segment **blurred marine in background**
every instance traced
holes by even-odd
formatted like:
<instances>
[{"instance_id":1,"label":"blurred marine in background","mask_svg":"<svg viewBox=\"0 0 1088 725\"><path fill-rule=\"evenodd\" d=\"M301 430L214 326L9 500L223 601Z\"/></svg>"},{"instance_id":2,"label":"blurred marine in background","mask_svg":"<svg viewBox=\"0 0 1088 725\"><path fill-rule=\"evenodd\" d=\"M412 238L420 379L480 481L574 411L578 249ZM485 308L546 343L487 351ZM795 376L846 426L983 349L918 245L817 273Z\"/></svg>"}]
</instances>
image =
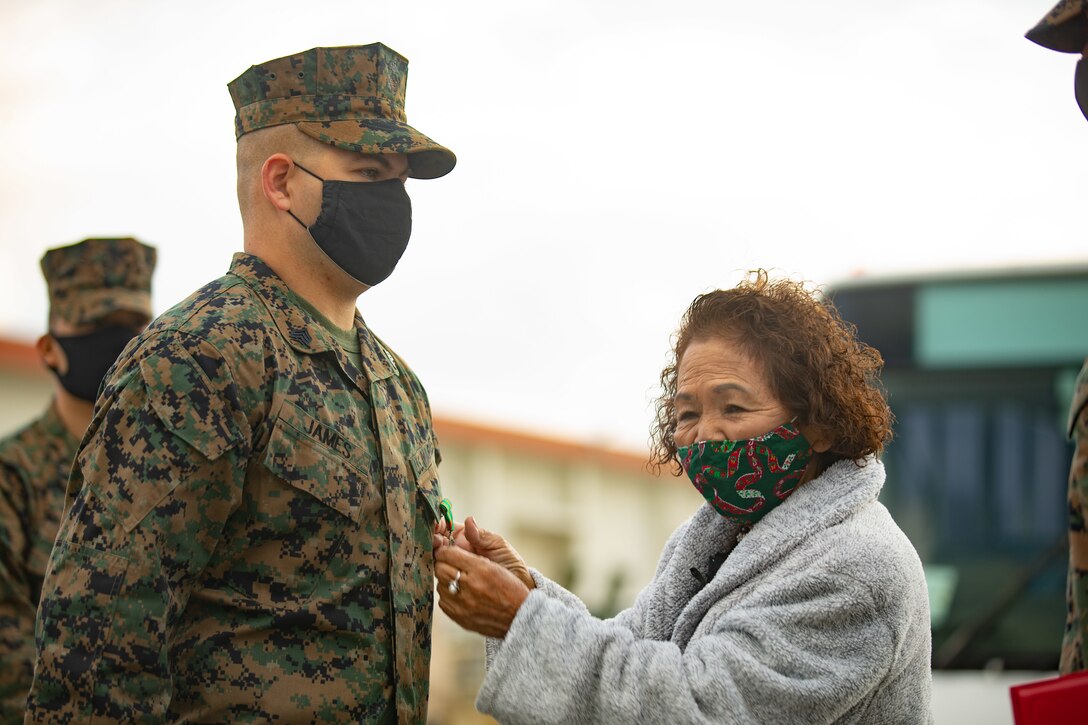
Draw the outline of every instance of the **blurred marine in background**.
<instances>
[{"instance_id":1,"label":"blurred marine in background","mask_svg":"<svg viewBox=\"0 0 1088 725\"><path fill-rule=\"evenodd\" d=\"M34 656L34 619L48 560L63 511L67 482L78 445L92 418L93 401L108 370L129 341L150 322L152 314L150 290L157 250L130 238L94 239L47 251L40 264L49 292L48 331L35 344L42 361L56 377L54 399L41 417L0 442L0 717L2 723L22 722L31 679Z\"/></svg>"},{"instance_id":2,"label":"blurred marine in background","mask_svg":"<svg viewBox=\"0 0 1088 725\"><path fill-rule=\"evenodd\" d=\"M1086 649L1088 642L1088 531L1085 526L1088 515L1088 359L1078 375L1068 423L1068 431L1075 445L1069 480L1069 535L1070 553L1067 590L1068 611L1060 662L1060 671L1064 674L1085 669L1088 664ZM1088 6L1088 0L1063 0L1026 34L1027 38L1044 47L1063 52L1081 54L1074 73L1074 94L1082 113L1088 119ZM1088 339L1083 344L1088 348Z\"/></svg>"},{"instance_id":3,"label":"blurred marine in background","mask_svg":"<svg viewBox=\"0 0 1088 725\"><path fill-rule=\"evenodd\" d=\"M313 49L253 66L228 85L236 110L237 187L246 251L235 255L229 271L162 315L142 334L107 380L72 475L73 502L55 542L37 616L38 656L28 706L29 722L189 722L424 723L427 716L433 592L432 533L439 528L438 454L427 397L417 377L366 325L356 308L360 294L390 276L410 240L412 213L405 180L439 178L454 168L455 155L405 123L406 58L378 42L372 45Z\"/></svg>"}]
</instances>

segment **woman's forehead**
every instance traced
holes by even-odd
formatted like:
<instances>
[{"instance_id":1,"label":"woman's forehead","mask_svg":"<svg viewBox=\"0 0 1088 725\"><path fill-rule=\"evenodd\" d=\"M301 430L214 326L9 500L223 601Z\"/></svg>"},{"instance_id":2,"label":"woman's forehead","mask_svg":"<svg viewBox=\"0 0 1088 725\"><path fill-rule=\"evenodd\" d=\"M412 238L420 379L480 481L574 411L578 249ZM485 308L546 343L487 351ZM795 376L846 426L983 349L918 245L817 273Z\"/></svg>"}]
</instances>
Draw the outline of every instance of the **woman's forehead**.
<instances>
[{"instance_id":1,"label":"woman's forehead","mask_svg":"<svg viewBox=\"0 0 1088 725\"><path fill-rule=\"evenodd\" d=\"M741 392L751 393L766 390L767 384L762 366L737 345L726 340L708 339L693 341L683 353L678 370L678 388L711 386L711 390L718 393Z\"/></svg>"}]
</instances>

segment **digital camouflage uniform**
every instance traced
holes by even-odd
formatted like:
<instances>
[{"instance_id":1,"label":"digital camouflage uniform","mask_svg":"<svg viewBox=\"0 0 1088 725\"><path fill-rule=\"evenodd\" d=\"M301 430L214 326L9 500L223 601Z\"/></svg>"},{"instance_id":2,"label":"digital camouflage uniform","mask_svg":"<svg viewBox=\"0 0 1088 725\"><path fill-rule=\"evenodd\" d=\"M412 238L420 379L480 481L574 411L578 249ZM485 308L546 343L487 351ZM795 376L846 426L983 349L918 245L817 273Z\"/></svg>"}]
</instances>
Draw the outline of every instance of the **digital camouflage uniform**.
<instances>
[{"instance_id":1,"label":"digital camouflage uniform","mask_svg":"<svg viewBox=\"0 0 1088 725\"><path fill-rule=\"evenodd\" d=\"M26 697L30 688L34 655L34 619L43 579L62 511L68 476L79 442L62 424L51 405L42 416L18 432L0 442L0 716L0 723L22 722Z\"/></svg>"},{"instance_id":2,"label":"digital camouflage uniform","mask_svg":"<svg viewBox=\"0 0 1088 725\"><path fill-rule=\"evenodd\" d=\"M1075 445L1068 487L1070 556L1067 580L1067 614L1059 668L1063 675L1088 668L1088 547L1088 532L1085 527L1088 514L1088 400L1088 360L1078 376L1068 424L1068 432ZM1044 47L1063 52L1082 54L1088 47L1088 0L1061 0L1025 37ZM1082 343L1088 348L1088 339Z\"/></svg>"},{"instance_id":3,"label":"digital camouflage uniform","mask_svg":"<svg viewBox=\"0 0 1088 725\"><path fill-rule=\"evenodd\" d=\"M426 720L433 593L432 532L439 515L438 456L426 394L415 375L356 317L354 327L360 353L355 358L261 259L239 253L228 273L157 319L110 375L76 462L68 492L72 502L50 560L37 621L39 653L27 722L378 722L422 723ZM345 74L360 86L387 72L383 58L400 58L380 45L336 50L333 63L310 78L321 82L323 72ZM285 78L284 58L242 76ZM249 98L237 101L240 114L256 113ZM257 83L264 93L292 92L290 88ZM403 78L396 97L382 101L403 108ZM360 134L362 119L344 123Z\"/></svg>"},{"instance_id":4,"label":"digital camouflage uniform","mask_svg":"<svg viewBox=\"0 0 1088 725\"><path fill-rule=\"evenodd\" d=\"M0 723L22 722L27 694L30 689L34 656L34 620L44 575L63 509L67 479L80 441L65 428L52 403L41 417L0 442ZM111 312L125 310L151 317L150 284L155 262L155 250L132 239L93 239L49 251L40 262L50 295L50 315L78 326L91 327Z\"/></svg>"},{"instance_id":5,"label":"digital camouflage uniform","mask_svg":"<svg viewBox=\"0 0 1088 725\"><path fill-rule=\"evenodd\" d=\"M1068 612L1059 670L1064 673L1088 669L1088 652L1085 647L1088 642L1088 531L1085 524L1088 519L1088 360L1078 376L1069 419L1069 433L1075 445L1069 483L1070 556L1067 586Z\"/></svg>"}]
</instances>

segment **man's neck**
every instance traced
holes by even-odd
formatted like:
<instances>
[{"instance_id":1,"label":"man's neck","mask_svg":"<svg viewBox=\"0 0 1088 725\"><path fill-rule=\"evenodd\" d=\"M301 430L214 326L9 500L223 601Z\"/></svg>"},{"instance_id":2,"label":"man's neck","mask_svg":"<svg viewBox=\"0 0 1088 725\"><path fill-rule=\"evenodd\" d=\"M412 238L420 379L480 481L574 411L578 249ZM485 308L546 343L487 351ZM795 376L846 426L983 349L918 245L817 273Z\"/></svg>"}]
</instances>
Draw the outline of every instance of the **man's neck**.
<instances>
[{"instance_id":1,"label":"man's neck","mask_svg":"<svg viewBox=\"0 0 1088 725\"><path fill-rule=\"evenodd\" d=\"M306 300L332 322L343 329L351 329L354 325L357 298L369 287L355 282L329 260L312 241L291 238L282 225L277 225L261 219L248 220L243 216L244 248L247 253L258 257L274 271L293 292Z\"/></svg>"},{"instance_id":2,"label":"man's neck","mask_svg":"<svg viewBox=\"0 0 1088 725\"><path fill-rule=\"evenodd\" d=\"M357 296L343 293L337 294L339 282L330 275L319 270L311 270L292 265L277 265L264 260L294 293L303 298L338 327L346 330L354 327Z\"/></svg>"},{"instance_id":3,"label":"man's neck","mask_svg":"<svg viewBox=\"0 0 1088 725\"><path fill-rule=\"evenodd\" d=\"M81 440L91 422L93 414L93 403L75 397L58 385L54 399L54 407L62 424L74 438Z\"/></svg>"}]
</instances>

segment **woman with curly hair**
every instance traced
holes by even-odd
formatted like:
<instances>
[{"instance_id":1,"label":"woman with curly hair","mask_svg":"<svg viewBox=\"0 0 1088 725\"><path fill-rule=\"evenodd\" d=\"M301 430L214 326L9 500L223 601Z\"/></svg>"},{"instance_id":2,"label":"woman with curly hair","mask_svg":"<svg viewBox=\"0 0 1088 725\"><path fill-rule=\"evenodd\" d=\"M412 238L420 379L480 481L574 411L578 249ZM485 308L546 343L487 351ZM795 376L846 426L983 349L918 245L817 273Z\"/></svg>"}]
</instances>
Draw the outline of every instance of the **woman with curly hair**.
<instances>
[{"instance_id":1,"label":"woman with curly hair","mask_svg":"<svg viewBox=\"0 0 1088 725\"><path fill-rule=\"evenodd\" d=\"M761 270L734 289L699 295L686 312L675 340L673 361L664 371L654 435L654 463L684 472L707 502L669 538L653 579L631 608L604 622L593 617L576 597L529 567L501 536L478 528L471 519L456 529L456 546L435 542L441 609L462 626L488 636L488 670L476 706L504 723L930 723L930 622L923 570L913 547L877 499L885 477L879 454L891 436L892 417L879 383L880 354L860 341L831 305L793 281L772 281Z\"/></svg>"}]
</instances>

